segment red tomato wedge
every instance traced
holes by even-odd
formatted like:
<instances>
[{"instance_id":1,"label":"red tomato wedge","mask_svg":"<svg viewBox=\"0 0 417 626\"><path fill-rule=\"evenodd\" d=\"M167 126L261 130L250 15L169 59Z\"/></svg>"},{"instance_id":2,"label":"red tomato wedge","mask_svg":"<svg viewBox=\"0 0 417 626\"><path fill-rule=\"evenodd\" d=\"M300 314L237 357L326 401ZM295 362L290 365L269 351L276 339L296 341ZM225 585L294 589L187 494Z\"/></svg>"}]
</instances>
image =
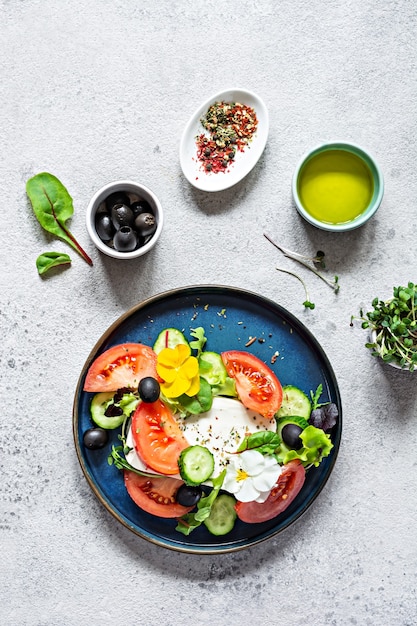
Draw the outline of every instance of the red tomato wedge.
<instances>
[{"instance_id":1,"label":"red tomato wedge","mask_svg":"<svg viewBox=\"0 0 417 626\"><path fill-rule=\"evenodd\" d=\"M125 343L113 347L105 351L94 360L87 373L84 385L84 391L93 392L105 392L116 391L121 388L126 387L137 388L140 380L145 377L150 376L158 379L156 371L156 365L157 355L151 348L145 345L136 343Z\"/></svg>"},{"instance_id":2,"label":"red tomato wedge","mask_svg":"<svg viewBox=\"0 0 417 626\"><path fill-rule=\"evenodd\" d=\"M268 498L264 503L250 502L238 502L235 506L237 516L243 521L249 523L256 523L268 521L283 512L291 503L299 493L304 483L305 477L305 469L299 460L293 460L284 466L275 488L273 488Z\"/></svg>"},{"instance_id":3,"label":"red tomato wedge","mask_svg":"<svg viewBox=\"0 0 417 626\"><path fill-rule=\"evenodd\" d=\"M244 406L255 411L268 418L272 418L281 406L282 400L282 387L277 377L265 363L255 356L247 352L237 351L228 351L221 354L223 362L230 377L235 379L237 392L240 399Z\"/></svg>"},{"instance_id":4,"label":"red tomato wedge","mask_svg":"<svg viewBox=\"0 0 417 626\"><path fill-rule=\"evenodd\" d=\"M154 471L168 475L179 474L178 460L181 452L190 445L187 441L168 407L161 400L151 403L140 402L132 418L131 430L135 448L143 462Z\"/></svg>"},{"instance_id":5,"label":"red tomato wedge","mask_svg":"<svg viewBox=\"0 0 417 626\"><path fill-rule=\"evenodd\" d=\"M181 480L170 477L163 477L157 478L142 476L130 471L124 470L124 476L125 486L130 496L137 506L149 513L158 517L169 518L177 518L192 510L195 507L185 507L177 503L175 499L176 493L178 489L183 483Z\"/></svg>"}]
</instances>

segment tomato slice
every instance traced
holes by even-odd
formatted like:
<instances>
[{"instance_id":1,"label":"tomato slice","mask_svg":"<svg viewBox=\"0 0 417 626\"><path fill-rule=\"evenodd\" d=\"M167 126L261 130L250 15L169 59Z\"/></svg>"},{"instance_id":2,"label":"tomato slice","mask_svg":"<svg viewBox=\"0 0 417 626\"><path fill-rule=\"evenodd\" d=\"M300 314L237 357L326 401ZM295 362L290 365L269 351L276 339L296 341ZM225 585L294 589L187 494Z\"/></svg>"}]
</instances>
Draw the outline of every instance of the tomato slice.
<instances>
[{"instance_id":1,"label":"tomato slice","mask_svg":"<svg viewBox=\"0 0 417 626\"><path fill-rule=\"evenodd\" d=\"M282 387L277 377L265 363L255 356L247 352L237 351L222 352L221 356L229 376L235 379L237 392L242 403L246 407L255 411L268 418L272 418L281 406L283 393L282 392Z\"/></svg>"},{"instance_id":2,"label":"tomato slice","mask_svg":"<svg viewBox=\"0 0 417 626\"><path fill-rule=\"evenodd\" d=\"M135 448L143 462L152 469L163 474L170 475L179 473L178 461L180 454L189 444L168 407L162 401L158 400L152 404L143 402L138 405L132 418L131 430Z\"/></svg>"},{"instance_id":3,"label":"tomato slice","mask_svg":"<svg viewBox=\"0 0 417 626\"><path fill-rule=\"evenodd\" d=\"M124 476L125 486L130 496L137 506L149 513L158 517L169 518L177 518L192 510L195 507L185 507L177 503L175 499L176 493L184 481L170 477L163 477L157 478L142 476L128 470L124 470Z\"/></svg>"},{"instance_id":4,"label":"tomato slice","mask_svg":"<svg viewBox=\"0 0 417 626\"><path fill-rule=\"evenodd\" d=\"M157 354L151 348L145 345L136 343L125 343L113 347L105 351L94 360L87 373L84 385L84 391L93 392L105 392L116 391L121 388L126 387L137 388L140 380L145 377L149 376L157 378L156 367Z\"/></svg>"},{"instance_id":5,"label":"tomato slice","mask_svg":"<svg viewBox=\"0 0 417 626\"><path fill-rule=\"evenodd\" d=\"M305 477L305 469L299 460L293 460L284 466L276 487L273 488L268 498L264 503L250 502L238 502L235 506L236 512L240 520L249 523L255 523L268 521L283 512L291 503L299 493L304 483Z\"/></svg>"}]
</instances>

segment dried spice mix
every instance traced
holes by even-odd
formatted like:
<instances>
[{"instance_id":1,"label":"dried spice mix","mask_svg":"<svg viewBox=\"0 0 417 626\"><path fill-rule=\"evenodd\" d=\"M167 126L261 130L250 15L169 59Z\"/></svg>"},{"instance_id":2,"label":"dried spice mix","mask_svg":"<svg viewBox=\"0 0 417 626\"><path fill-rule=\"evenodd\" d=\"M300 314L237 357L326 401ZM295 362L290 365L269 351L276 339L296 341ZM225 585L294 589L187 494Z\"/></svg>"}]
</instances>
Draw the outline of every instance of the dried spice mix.
<instances>
[{"instance_id":1,"label":"dried spice mix","mask_svg":"<svg viewBox=\"0 0 417 626\"><path fill-rule=\"evenodd\" d=\"M216 102L210 106L206 114L201 120L203 127L209 132L209 136L202 134L196 137L197 155L204 171L213 173L224 172L235 159L237 151L243 152L257 130L258 121L254 108L238 103L223 102Z\"/></svg>"}]
</instances>

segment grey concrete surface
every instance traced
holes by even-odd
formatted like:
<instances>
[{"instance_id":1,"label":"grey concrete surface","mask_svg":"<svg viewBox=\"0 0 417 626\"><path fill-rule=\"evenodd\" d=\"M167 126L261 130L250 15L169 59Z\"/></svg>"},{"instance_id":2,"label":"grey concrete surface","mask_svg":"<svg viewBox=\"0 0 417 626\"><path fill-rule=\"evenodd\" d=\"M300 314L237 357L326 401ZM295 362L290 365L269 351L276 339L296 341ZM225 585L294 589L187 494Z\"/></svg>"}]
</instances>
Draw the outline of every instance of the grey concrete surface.
<instances>
[{"instance_id":1,"label":"grey concrete surface","mask_svg":"<svg viewBox=\"0 0 417 626\"><path fill-rule=\"evenodd\" d=\"M390 296L393 286L417 280L416 161L416 4L411 0L391 2L302 0L221 2L215 0L172 2L4 0L0 1L0 168L2 253L0 326L1 332L1 497L0 622L6 626L67 626L115 624L161 626L244 624L411 626L417 624L417 462L417 374L399 372L376 361L364 347L366 336L359 326L350 327L350 317L377 297ZM279 302L307 325L324 348L334 368L342 393L344 420L342 444L334 472L317 501L295 525L269 541L237 553L212 556L187 555L156 547L123 528L96 500L79 467L72 438L72 404L79 373L93 345L110 324L133 305L167 289L202 283L225 284L250 289ZM242 87L259 93L270 110L270 135L264 155L254 170L233 189L212 195L194 190L182 177L178 156L180 136L189 117L204 99L227 87ZM335 235L312 228L299 218L291 199L291 175L301 155L318 142L338 138L354 141L373 152L385 175L385 198L374 219L356 232ZM88 239L84 215L90 197L103 183L126 177L147 184L161 199L167 222L157 247L144 258L123 264L99 254ZM92 268L64 244L43 232L34 217L24 190L27 179L40 171L51 171L66 185L74 200L75 211L69 227L93 258ZM263 237L264 230L286 247L307 253L325 250L329 277L337 273L341 287L337 296L321 281L283 257ZM45 250L68 252L73 260L70 268L40 279L35 268L36 257ZM302 285L291 276L277 272L276 265L298 272L307 282L315 310L304 310Z\"/></svg>"}]
</instances>

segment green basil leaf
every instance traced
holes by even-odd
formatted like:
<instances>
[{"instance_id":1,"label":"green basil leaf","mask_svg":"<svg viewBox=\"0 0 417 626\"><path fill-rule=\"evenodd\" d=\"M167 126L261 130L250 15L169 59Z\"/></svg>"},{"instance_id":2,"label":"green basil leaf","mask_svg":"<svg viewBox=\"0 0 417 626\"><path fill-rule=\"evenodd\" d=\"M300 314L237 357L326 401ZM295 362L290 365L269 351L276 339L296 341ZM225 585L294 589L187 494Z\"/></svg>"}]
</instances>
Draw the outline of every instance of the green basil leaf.
<instances>
[{"instance_id":1,"label":"green basil leaf","mask_svg":"<svg viewBox=\"0 0 417 626\"><path fill-rule=\"evenodd\" d=\"M184 394L178 398L179 404L188 412L192 414L198 414L206 412L211 409L213 398L210 384L205 379L200 376L200 391L194 396L190 397Z\"/></svg>"},{"instance_id":2,"label":"green basil leaf","mask_svg":"<svg viewBox=\"0 0 417 626\"><path fill-rule=\"evenodd\" d=\"M45 273L52 268L63 265L71 265L71 259L67 254L55 252L45 252L39 256L36 260L36 266L39 274L41 275Z\"/></svg>"},{"instance_id":3,"label":"green basil leaf","mask_svg":"<svg viewBox=\"0 0 417 626\"><path fill-rule=\"evenodd\" d=\"M31 203L36 217L43 228L48 232L58 237L63 240L71 246L83 257L85 261L91 265L93 264L90 258L80 245L66 226L67 220L73 216L73 204L72 199L67 190L64 186L56 177L51 174L45 172L36 175L27 181L26 186L26 191Z\"/></svg>"},{"instance_id":4,"label":"green basil leaf","mask_svg":"<svg viewBox=\"0 0 417 626\"><path fill-rule=\"evenodd\" d=\"M238 449L238 452L242 452L246 450L254 449L265 455L272 455L281 444L280 436L276 432L270 431L258 431L245 437Z\"/></svg>"}]
</instances>

